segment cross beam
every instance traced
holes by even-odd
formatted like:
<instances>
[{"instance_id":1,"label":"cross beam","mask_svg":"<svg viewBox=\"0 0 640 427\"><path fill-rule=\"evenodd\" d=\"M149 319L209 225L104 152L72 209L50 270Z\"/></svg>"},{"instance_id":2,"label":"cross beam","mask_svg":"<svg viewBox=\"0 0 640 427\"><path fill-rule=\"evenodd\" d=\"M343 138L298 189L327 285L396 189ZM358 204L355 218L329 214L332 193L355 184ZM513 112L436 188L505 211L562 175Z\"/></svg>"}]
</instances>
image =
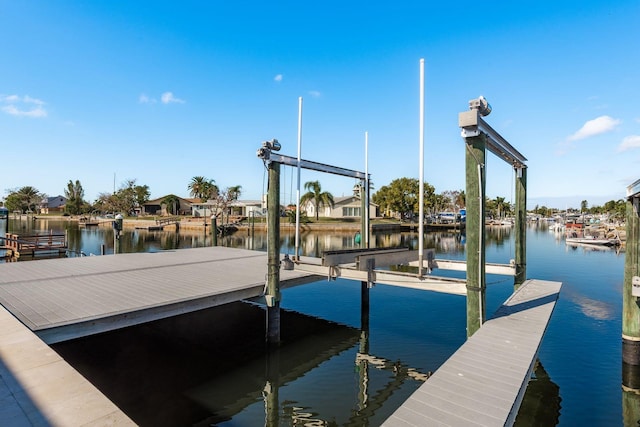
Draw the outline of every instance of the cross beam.
<instances>
[{"instance_id":1,"label":"cross beam","mask_svg":"<svg viewBox=\"0 0 640 427\"><path fill-rule=\"evenodd\" d=\"M516 168L525 168L527 159L510 144L482 118L477 109L471 110L459 113L459 127L462 128L461 135L465 138L477 136L483 132L487 137L487 141L486 145L487 149L502 159Z\"/></svg>"},{"instance_id":2,"label":"cross beam","mask_svg":"<svg viewBox=\"0 0 640 427\"><path fill-rule=\"evenodd\" d=\"M325 164L302 159L300 161L300 167L306 169L354 178L363 180L367 179L367 175L363 172L358 171ZM297 167L298 165L298 159L296 158L272 152L271 151L267 160L290 166Z\"/></svg>"}]
</instances>

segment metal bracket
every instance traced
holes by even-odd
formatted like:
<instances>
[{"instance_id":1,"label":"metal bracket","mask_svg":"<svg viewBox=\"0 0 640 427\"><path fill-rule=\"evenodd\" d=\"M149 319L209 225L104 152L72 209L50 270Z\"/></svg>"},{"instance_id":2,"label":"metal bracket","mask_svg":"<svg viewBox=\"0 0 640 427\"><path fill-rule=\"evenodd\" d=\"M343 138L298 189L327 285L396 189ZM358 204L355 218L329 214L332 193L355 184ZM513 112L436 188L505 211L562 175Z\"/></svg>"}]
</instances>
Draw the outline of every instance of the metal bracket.
<instances>
[{"instance_id":1,"label":"metal bracket","mask_svg":"<svg viewBox=\"0 0 640 427\"><path fill-rule=\"evenodd\" d=\"M461 132L461 136L464 138L476 137L480 135L480 131L477 127L475 128L462 128Z\"/></svg>"},{"instance_id":2,"label":"metal bracket","mask_svg":"<svg viewBox=\"0 0 640 427\"><path fill-rule=\"evenodd\" d=\"M632 296L637 298L640 297L640 277L638 276L633 276L632 279L632 287L631 291Z\"/></svg>"}]
</instances>

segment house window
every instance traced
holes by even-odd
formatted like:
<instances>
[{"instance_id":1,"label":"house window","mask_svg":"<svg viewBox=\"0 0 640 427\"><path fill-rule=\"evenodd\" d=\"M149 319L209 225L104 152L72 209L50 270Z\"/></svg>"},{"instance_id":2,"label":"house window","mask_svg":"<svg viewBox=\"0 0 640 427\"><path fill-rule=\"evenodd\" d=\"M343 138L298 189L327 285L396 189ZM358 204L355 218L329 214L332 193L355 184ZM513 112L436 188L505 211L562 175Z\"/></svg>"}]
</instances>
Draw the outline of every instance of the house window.
<instances>
[{"instance_id":1,"label":"house window","mask_svg":"<svg viewBox=\"0 0 640 427\"><path fill-rule=\"evenodd\" d=\"M360 216L361 208L359 207L343 207L342 210L342 216L345 217L358 217Z\"/></svg>"}]
</instances>

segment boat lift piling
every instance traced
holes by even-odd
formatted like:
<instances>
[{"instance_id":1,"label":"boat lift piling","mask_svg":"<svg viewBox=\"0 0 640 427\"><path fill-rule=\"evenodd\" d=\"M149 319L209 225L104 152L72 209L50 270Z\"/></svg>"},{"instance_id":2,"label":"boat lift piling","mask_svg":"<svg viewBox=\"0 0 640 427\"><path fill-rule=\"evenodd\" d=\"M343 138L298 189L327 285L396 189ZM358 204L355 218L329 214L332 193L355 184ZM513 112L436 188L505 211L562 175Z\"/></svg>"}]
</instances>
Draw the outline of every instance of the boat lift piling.
<instances>
[{"instance_id":1,"label":"boat lift piling","mask_svg":"<svg viewBox=\"0 0 640 427\"><path fill-rule=\"evenodd\" d=\"M486 319L485 296L486 292L485 249L485 228L484 224L486 196L486 151L488 150L514 167L516 178L516 249L515 260L516 272L514 283L516 289L526 280L526 167L525 163L527 159L512 146L482 118L490 114L491 107L483 96L469 101L470 110L459 113L459 126L466 145L466 190L467 278L467 337L471 336L479 329Z\"/></svg>"},{"instance_id":2,"label":"boat lift piling","mask_svg":"<svg viewBox=\"0 0 640 427\"><path fill-rule=\"evenodd\" d=\"M622 355L624 364L635 366L640 370L640 255L640 179L627 187L626 216L626 239L623 298L622 341ZM640 390L640 382L632 388Z\"/></svg>"},{"instance_id":3,"label":"boat lift piling","mask_svg":"<svg viewBox=\"0 0 640 427\"><path fill-rule=\"evenodd\" d=\"M257 157L262 159L269 172L269 179L267 201L268 274L265 289L265 298L267 306L267 335L266 340L269 345L277 345L280 341L280 289L279 285L280 251L280 197L279 193L280 179L280 164L359 179L361 183L361 198L365 199L365 190L369 184L369 177L367 173L300 159L299 154L297 159L289 156L278 154L281 146L277 139L272 140L263 142L261 147L257 151ZM368 204L362 213L364 224L364 218L369 216L369 208ZM370 238L366 237L361 240L367 243ZM368 308L368 291L366 297L366 305ZM366 229L363 234L368 234L370 230ZM294 257L298 263L298 253Z\"/></svg>"}]
</instances>

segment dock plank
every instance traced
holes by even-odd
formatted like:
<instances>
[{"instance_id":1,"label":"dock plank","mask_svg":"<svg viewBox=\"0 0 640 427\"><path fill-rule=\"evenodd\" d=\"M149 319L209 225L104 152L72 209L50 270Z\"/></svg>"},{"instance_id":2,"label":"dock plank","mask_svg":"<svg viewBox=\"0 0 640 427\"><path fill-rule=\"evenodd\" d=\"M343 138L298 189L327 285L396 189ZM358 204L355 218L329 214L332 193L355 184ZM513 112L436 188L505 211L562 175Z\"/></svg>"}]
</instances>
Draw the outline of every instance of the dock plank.
<instances>
[{"instance_id":1,"label":"dock plank","mask_svg":"<svg viewBox=\"0 0 640 427\"><path fill-rule=\"evenodd\" d=\"M464 426L474 425L489 426L501 426L513 424L532 371L540 345L556 303L561 286L559 282L529 280L519 288L473 336L455 353L399 408L384 422L383 426L417 426L431 425Z\"/></svg>"},{"instance_id":2,"label":"dock plank","mask_svg":"<svg viewBox=\"0 0 640 427\"><path fill-rule=\"evenodd\" d=\"M267 253L224 247L209 247L150 253L141 253L62 259L42 260L34 262L0 264L0 303L28 327L49 343L180 314L234 301L261 296L264 287L267 271ZM319 280L318 276L304 272L280 270L282 288Z\"/></svg>"}]
</instances>

